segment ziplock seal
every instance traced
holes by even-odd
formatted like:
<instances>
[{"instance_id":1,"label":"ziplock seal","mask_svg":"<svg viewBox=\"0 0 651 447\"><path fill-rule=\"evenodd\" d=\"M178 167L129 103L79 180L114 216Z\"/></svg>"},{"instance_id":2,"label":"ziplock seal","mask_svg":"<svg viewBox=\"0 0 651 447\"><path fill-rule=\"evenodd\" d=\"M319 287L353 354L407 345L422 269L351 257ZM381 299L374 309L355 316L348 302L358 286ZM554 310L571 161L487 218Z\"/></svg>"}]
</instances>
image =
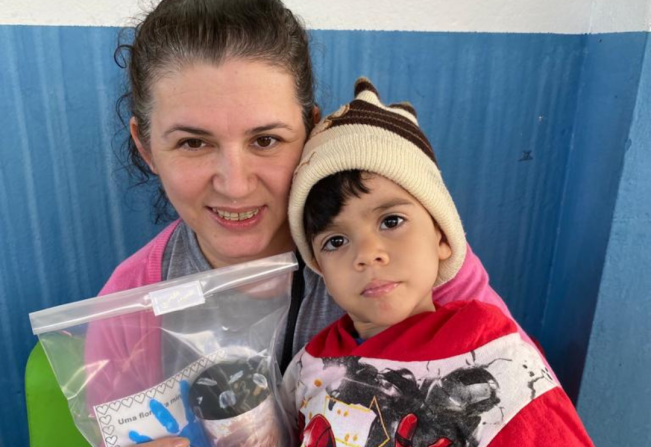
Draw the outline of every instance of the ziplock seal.
<instances>
[{"instance_id":1,"label":"ziplock seal","mask_svg":"<svg viewBox=\"0 0 651 447\"><path fill-rule=\"evenodd\" d=\"M207 295L260 281L289 272L297 270L299 265L293 252L283 254L263 259L207 271L183 277L112 294L71 303L28 314L34 335L61 330L69 327L83 324L98 320L152 309L152 303L149 294L192 281L200 282L203 293ZM245 268L248 276L242 277L241 272Z\"/></svg>"}]
</instances>

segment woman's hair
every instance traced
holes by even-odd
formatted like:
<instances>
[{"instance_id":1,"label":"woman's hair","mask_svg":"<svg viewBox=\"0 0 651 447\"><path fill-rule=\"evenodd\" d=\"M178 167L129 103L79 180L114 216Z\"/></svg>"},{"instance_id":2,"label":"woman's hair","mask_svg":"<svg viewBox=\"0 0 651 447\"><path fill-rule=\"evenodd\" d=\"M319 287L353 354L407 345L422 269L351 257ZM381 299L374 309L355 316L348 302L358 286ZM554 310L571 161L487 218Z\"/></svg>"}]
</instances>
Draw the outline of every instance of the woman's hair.
<instances>
[{"instance_id":1,"label":"woman's hair","mask_svg":"<svg viewBox=\"0 0 651 447\"><path fill-rule=\"evenodd\" d=\"M308 35L301 21L278 0L162 0L134 30L132 43L120 43L115 53L115 61L128 72L128 87L116 105L119 117L124 127L128 127L129 118L134 116L138 123L139 136L143 144L149 145L153 85L167 74L177 72L197 62L218 65L231 57L264 62L283 69L294 77L296 97L303 110L303 119L308 135L313 126L314 92L314 79L308 45ZM130 134L124 145L125 167L140 185L157 178L140 155ZM155 203L156 221L168 220L172 215L167 198L159 183Z\"/></svg>"}]
</instances>

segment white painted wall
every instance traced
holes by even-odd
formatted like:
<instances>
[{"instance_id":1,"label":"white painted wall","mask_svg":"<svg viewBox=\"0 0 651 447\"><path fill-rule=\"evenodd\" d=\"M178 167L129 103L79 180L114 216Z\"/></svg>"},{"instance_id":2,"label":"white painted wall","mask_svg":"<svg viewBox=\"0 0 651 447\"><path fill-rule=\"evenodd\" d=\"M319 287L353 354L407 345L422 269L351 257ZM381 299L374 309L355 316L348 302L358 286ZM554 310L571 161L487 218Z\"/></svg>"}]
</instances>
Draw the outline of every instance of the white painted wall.
<instances>
[{"instance_id":1,"label":"white painted wall","mask_svg":"<svg viewBox=\"0 0 651 447\"><path fill-rule=\"evenodd\" d=\"M647 0L401 0L285 0L290 9L301 15L311 29L355 30L394 30L417 31L549 33L574 34L636 31L649 31L651 27L651 2ZM0 0L0 24L26 25L119 26L129 25L129 19L150 7L157 0Z\"/></svg>"}]
</instances>

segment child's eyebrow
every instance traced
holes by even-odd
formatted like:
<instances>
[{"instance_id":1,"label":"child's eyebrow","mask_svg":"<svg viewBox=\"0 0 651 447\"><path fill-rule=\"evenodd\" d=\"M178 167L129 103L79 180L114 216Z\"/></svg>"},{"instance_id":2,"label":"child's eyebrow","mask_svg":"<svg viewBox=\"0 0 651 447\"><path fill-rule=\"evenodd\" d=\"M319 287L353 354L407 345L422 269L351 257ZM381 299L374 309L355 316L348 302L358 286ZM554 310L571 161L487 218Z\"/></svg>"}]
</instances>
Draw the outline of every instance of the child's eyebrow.
<instances>
[{"instance_id":1,"label":"child's eyebrow","mask_svg":"<svg viewBox=\"0 0 651 447\"><path fill-rule=\"evenodd\" d=\"M373 209L374 212L382 212L388 209L398 206L406 206L413 205L413 203L407 200L401 199L396 199L384 203L378 206Z\"/></svg>"},{"instance_id":2,"label":"child's eyebrow","mask_svg":"<svg viewBox=\"0 0 651 447\"><path fill-rule=\"evenodd\" d=\"M323 235L328 232L337 230L338 226L336 223L332 222L327 225L320 231L313 236L312 241L314 241L319 237Z\"/></svg>"}]
</instances>

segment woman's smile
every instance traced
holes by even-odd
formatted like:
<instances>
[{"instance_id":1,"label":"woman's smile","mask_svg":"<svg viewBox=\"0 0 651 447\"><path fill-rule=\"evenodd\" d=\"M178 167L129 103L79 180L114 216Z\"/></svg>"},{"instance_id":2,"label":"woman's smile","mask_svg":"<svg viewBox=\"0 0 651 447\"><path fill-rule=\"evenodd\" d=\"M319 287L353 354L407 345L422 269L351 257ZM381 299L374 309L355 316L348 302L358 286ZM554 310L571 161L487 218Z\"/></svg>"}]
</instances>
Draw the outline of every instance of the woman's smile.
<instances>
[{"instance_id":1,"label":"woman's smile","mask_svg":"<svg viewBox=\"0 0 651 447\"><path fill-rule=\"evenodd\" d=\"M262 221L267 207L263 206L261 207L251 208L245 211L229 211L219 208L207 208L212 215L212 216L218 224L232 230L242 229L243 230L248 229Z\"/></svg>"},{"instance_id":2,"label":"woman's smile","mask_svg":"<svg viewBox=\"0 0 651 447\"><path fill-rule=\"evenodd\" d=\"M260 212L261 207L257 207L246 211L230 211L220 208L214 207L210 207L211 211L219 216L220 218L231 221L244 221L249 219L256 215Z\"/></svg>"},{"instance_id":3,"label":"woman's smile","mask_svg":"<svg viewBox=\"0 0 651 447\"><path fill-rule=\"evenodd\" d=\"M301 107L295 98L294 77L283 70L264 62L230 59L217 66L194 64L166 77L154 85L155 108L151 120L151 142L149 151L144 151L152 168L159 176L167 196L179 215L196 233L201 250L214 268L273 255L294 249L287 223L288 195L294 169L298 162L306 136Z\"/></svg>"}]
</instances>

